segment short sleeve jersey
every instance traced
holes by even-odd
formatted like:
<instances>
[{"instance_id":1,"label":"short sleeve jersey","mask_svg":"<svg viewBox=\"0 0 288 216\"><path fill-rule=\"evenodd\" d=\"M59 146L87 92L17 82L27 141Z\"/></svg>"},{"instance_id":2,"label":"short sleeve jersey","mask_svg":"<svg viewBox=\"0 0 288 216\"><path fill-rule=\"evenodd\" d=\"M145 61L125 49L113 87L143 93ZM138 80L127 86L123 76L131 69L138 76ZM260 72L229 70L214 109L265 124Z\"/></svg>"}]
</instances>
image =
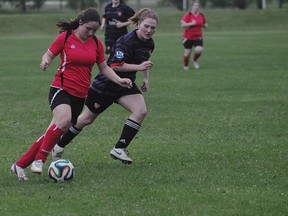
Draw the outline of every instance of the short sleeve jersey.
<instances>
[{"instance_id":1,"label":"short sleeve jersey","mask_svg":"<svg viewBox=\"0 0 288 216\"><path fill-rule=\"evenodd\" d=\"M92 37L87 39L84 43L78 38L75 35L73 30L72 33L67 39L65 45L64 44L66 32L59 34L51 45L48 49L54 56L60 55L61 59L60 66L58 69L54 79L51 84L52 87L60 88L65 90L70 94L77 97L84 98L86 97L91 81L92 69L95 63L99 64L104 62L105 58L103 46L100 40L97 38L98 42L96 42Z\"/></svg>"},{"instance_id":2,"label":"short sleeve jersey","mask_svg":"<svg viewBox=\"0 0 288 216\"><path fill-rule=\"evenodd\" d=\"M196 25L191 27L187 28L184 29L183 38L190 40L194 40L201 39L202 37L202 28L206 23L206 21L204 15L201 13L199 13L196 17L193 13L189 12L183 15L182 21L189 23L193 21L194 20L196 21Z\"/></svg>"},{"instance_id":3,"label":"short sleeve jersey","mask_svg":"<svg viewBox=\"0 0 288 216\"><path fill-rule=\"evenodd\" d=\"M145 61L149 60L152 53L154 49L154 42L152 38L146 41L141 41L138 37L135 31L130 32L123 36L118 39L115 45L112 49L109 57L107 63L110 66L123 65L124 63L133 64L140 64ZM117 91L123 88L114 83L107 78L100 72L93 81L92 86L95 89L100 92L107 91ZM114 70L119 77L124 78L130 78L133 83L136 79L136 71L124 72L118 72Z\"/></svg>"},{"instance_id":4,"label":"short sleeve jersey","mask_svg":"<svg viewBox=\"0 0 288 216\"><path fill-rule=\"evenodd\" d=\"M135 31L130 32L118 39L111 51L110 55L108 59L107 64L112 67L115 66L120 66L124 64L124 63L131 64L135 64L139 65L145 61L149 60L154 49L155 45L153 39L151 38L146 41L143 41L139 39L136 32L138 30L133 30ZM136 77L136 72L138 71L132 72L119 72L115 71L120 77L124 78L129 78L133 81L135 81Z\"/></svg>"},{"instance_id":5,"label":"short sleeve jersey","mask_svg":"<svg viewBox=\"0 0 288 216\"><path fill-rule=\"evenodd\" d=\"M121 3L116 7L112 7L112 3L110 3L105 7L105 11L103 16L106 20L105 40L110 40L115 42L118 38L124 35L128 32L127 27L117 28L116 25L116 21L127 22L129 18L133 16L135 12L132 8L127 5L123 3Z\"/></svg>"}]
</instances>

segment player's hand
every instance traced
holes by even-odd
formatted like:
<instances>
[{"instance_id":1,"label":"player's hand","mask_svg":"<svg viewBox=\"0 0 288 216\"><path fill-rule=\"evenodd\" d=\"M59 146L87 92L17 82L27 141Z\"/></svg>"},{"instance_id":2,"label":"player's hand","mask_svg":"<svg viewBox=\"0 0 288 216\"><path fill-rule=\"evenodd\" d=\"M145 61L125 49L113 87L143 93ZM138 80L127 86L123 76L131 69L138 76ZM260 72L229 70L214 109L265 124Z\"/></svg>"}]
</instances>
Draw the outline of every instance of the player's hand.
<instances>
[{"instance_id":1,"label":"player's hand","mask_svg":"<svg viewBox=\"0 0 288 216\"><path fill-rule=\"evenodd\" d=\"M145 61L139 65L140 67L139 71L143 71L150 70L153 66L153 62L151 61Z\"/></svg>"},{"instance_id":2,"label":"player's hand","mask_svg":"<svg viewBox=\"0 0 288 216\"><path fill-rule=\"evenodd\" d=\"M42 71L46 71L46 69L47 69L49 65L48 62L44 61L43 60L40 64L40 68Z\"/></svg>"},{"instance_id":3,"label":"player's hand","mask_svg":"<svg viewBox=\"0 0 288 216\"><path fill-rule=\"evenodd\" d=\"M117 20L115 24L117 28L122 28L124 25L122 22L118 21Z\"/></svg>"},{"instance_id":4,"label":"player's hand","mask_svg":"<svg viewBox=\"0 0 288 216\"><path fill-rule=\"evenodd\" d=\"M130 89L133 85L132 81L128 78L121 78L119 84L120 86L125 87Z\"/></svg>"},{"instance_id":5,"label":"player's hand","mask_svg":"<svg viewBox=\"0 0 288 216\"><path fill-rule=\"evenodd\" d=\"M149 87L149 85L148 80L143 80L143 85L142 83L141 89L143 92L147 92Z\"/></svg>"}]
</instances>

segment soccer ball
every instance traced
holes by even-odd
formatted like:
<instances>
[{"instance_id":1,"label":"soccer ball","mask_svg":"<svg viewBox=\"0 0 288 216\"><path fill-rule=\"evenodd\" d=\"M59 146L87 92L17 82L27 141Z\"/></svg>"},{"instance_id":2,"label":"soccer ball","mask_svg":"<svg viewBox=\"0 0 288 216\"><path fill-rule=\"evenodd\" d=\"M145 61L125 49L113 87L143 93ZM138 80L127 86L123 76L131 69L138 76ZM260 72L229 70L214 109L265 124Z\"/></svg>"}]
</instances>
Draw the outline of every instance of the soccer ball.
<instances>
[{"instance_id":1,"label":"soccer ball","mask_svg":"<svg viewBox=\"0 0 288 216\"><path fill-rule=\"evenodd\" d=\"M73 179L75 173L73 163L72 165L71 161L64 159L60 159L51 163L48 169L48 174L49 178L53 180L55 182L62 182L67 181Z\"/></svg>"}]
</instances>

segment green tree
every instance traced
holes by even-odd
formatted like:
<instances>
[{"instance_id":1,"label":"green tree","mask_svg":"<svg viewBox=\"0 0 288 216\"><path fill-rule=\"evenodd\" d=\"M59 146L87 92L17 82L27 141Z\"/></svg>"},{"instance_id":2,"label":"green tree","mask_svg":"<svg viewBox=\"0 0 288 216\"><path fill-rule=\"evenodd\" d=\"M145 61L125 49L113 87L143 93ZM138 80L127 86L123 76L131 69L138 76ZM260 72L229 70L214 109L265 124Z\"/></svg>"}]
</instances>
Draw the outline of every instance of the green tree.
<instances>
[{"instance_id":1,"label":"green tree","mask_svg":"<svg viewBox=\"0 0 288 216\"><path fill-rule=\"evenodd\" d=\"M97 5L94 0L68 0L67 4L69 8L76 10L78 10L80 7L80 10L82 10L89 7L96 7Z\"/></svg>"}]
</instances>

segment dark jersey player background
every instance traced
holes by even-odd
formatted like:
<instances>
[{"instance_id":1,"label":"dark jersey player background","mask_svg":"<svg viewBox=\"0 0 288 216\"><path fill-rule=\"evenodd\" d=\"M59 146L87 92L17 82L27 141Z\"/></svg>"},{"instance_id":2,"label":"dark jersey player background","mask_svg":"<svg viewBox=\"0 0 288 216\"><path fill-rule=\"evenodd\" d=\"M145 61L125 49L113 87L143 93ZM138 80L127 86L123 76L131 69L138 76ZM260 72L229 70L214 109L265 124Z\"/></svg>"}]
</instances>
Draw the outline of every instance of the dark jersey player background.
<instances>
[{"instance_id":1,"label":"dark jersey player background","mask_svg":"<svg viewBox=\"0 0 288 216\"><path fill-rule=\"evenodd\" d=\"M127 26L130 24L129 19L131 17L135 14L135 12L132 8L127 5L122 1L118 0L112 0L112 2L105 6L104 14L103 15L102 20L102 24L101 28L103 31L105 27L105 38L106 54L109 54L109 52L112 47L118 38L119 38L129 32L128 31Z\"/></svg>"}]
</instances>

